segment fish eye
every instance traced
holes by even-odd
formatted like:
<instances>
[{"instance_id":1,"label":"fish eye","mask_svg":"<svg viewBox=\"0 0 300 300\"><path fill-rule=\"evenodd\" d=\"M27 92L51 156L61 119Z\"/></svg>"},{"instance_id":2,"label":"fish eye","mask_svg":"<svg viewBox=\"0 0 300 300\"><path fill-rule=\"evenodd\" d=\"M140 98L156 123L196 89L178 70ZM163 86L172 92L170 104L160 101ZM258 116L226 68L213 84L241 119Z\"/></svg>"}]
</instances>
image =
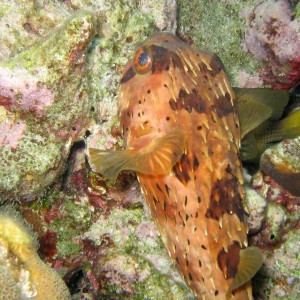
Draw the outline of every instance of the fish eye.
<instances>
[{"instance_id":1,"label":"fish eye","mask_svg":"<svg viewBox=\"0 0 300 300\"><path fill-rule=\"evenodd\" d=\"M135 70L139 73L144 73L148 72L151 68L152 62L151 64L151 59L148 53L145 48L141 48L137 50L134 57L134 66Z\"/></svg>"}]
</instances>

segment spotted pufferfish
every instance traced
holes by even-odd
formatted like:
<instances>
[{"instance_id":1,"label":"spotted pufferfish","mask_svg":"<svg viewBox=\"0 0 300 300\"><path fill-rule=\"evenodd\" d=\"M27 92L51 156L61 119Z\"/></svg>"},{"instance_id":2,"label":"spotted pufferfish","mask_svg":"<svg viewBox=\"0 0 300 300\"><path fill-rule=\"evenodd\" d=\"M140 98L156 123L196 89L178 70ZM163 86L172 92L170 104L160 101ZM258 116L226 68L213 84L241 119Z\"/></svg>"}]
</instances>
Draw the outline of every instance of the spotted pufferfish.
<instances>
[{"instance_id":1,"label":"spotted pufferfish","mask_svg":"<svg viewBox=\"0 0 300 300\"><path fill-rule=\"evenodd\" d=\"M91 166L98 172L111 179L115 179L122 170L131 170L135 171L152 214L168 252L188 285L198 299L253 299L250 280L262 265L262 256L258 249L247 245L247 227L243 205L244 197L242 168L239 157L240 137L240 127L233 92L221 61L217 55L192 48L170 33L159 33L145 40L135 51L134 58L127 63L121 79L119 98L119 119L126 149L119 151L105 151L88 148Z\"/></svg>"}]
</instances>

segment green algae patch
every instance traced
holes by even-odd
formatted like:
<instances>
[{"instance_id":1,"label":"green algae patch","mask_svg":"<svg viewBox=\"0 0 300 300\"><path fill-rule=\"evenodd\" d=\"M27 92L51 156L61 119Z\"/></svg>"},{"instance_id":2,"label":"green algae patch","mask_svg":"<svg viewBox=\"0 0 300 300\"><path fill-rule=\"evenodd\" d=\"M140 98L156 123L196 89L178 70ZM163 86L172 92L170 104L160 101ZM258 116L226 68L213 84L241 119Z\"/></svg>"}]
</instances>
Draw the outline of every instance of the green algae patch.
<instances>
[{"instance_id":1,"label":"green algae patch","mask_svg":"<svg viewBox=\"0 0 300 300\"><path fill-rule=\"evenodd\" d=\"M43 42L28 49L16 55L11 59L3 63L3 66L13 69L21 66L31 72L36 72L38 67L42 69L39 72L40 78L44 83L51 84L57 83L63 76L68 75L72 76L70 73L71 69L76 68L75 61L80 59L82 49L85 49L89 43L93 35L94 19L93 14L85 12L79 12L68 19L58 32L51 35ZM73 76L75 75L80 75L74 72Z\"/></svg>"},{"instance_id":2,"label":"green algae patch","mask_svg":"<svg viewBox=\"0 0 300 300\"><path fill-rule=\"evenodd\" d=\"M100 18L99 32L98 36L94 41L91 50L88 63L89 67L88 80L89 78L89 94L96 108L97 119L101 120L105 120L116 113L117 107L117 97L120 77L123 67L128 59L132 54L136 45L150 35L156 30L154 16L148 13L144 13L137 9L137 4L131 1L115 1L113 4L113 9L106 11L102 18Z\"/></svg>"},{"instance_id":3,"label":"green algae patch","mask_svg":"<svg viewBox=\"0 0 300 300\"><path fill-rule=\"evenodd\" d=\"M243 1L220 1L216 0L210 1L199 1L195 0L189 1L179 0L178 3L179 20L178 29L185 37L190 38L194 41L196 46L201 49L217 53L222 60L234 86L239 83L239 77L238 73L241 69L251 75L257 73L257 69L260 67L260 63L252 57L252 55L244 52L242 48L242 43L244 38L246 25L246 17L242 15L247 12L247 8L253 7L255 1L251 0L246 3Z\"/></svg>"},{"instance_id":4,"label":"green algae patch","mask_svg":"<svg viewBox=\"0 0 300 300\"><path fill-rule=\"evenodd\" d=\"M63 201L59 208L58 218L54 219L50 224L49 229L55 232L58 238L57 245L57 256L61 258L65 258L71 255L78 253L82 249L82 245L79 241L82 233L89 228L91 221L91 212L86 198L77 198L73 196L61 195Z\"/></svg>"}]
</instances>

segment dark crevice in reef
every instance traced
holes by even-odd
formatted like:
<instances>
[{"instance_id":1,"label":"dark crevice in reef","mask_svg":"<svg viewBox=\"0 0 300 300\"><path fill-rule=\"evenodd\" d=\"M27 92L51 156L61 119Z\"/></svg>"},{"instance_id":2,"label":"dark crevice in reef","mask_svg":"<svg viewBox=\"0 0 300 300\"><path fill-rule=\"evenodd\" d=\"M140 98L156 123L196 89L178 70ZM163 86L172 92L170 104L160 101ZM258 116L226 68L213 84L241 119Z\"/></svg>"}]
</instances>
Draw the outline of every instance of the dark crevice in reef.
<instances>
[{"instance_id":1,"label":"dark crevice in reef","mask_svg":"<svg viewBox=\"0 0 300 300\"><path fill-rule=\"evenodd\" d=\"M70 152L67 160L66 169L64 173L61 177L61 189L62 191L66 189L68 184L68 180L73 171L75 158L77 152L84 149L85 147L85 141L83 140L79 140L81 141L74 142L70 150ZM90 131L86 131L86 137L90 135Z\"/></svg>"}]
</instances>

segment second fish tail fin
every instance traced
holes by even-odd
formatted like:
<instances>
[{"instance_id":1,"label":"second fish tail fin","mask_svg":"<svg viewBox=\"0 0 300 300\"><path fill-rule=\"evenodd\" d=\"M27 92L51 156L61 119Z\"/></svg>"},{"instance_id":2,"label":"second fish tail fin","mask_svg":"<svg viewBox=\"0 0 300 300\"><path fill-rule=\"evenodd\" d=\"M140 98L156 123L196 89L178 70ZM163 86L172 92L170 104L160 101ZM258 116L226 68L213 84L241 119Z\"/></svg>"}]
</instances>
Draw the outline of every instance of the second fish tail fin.
<instances>
[{"instance_id":1,"label":"second fish tail fin","mask_svg":"<svg viewBox=\"0 0 300 300\"><path fill-rule=\"evenodd\" d=\"M281 129L283 133L284 138L294 138L300 135L300 110L296 110L286 117L280 121L278 125Z\"/></svg>"}]
</instances>

